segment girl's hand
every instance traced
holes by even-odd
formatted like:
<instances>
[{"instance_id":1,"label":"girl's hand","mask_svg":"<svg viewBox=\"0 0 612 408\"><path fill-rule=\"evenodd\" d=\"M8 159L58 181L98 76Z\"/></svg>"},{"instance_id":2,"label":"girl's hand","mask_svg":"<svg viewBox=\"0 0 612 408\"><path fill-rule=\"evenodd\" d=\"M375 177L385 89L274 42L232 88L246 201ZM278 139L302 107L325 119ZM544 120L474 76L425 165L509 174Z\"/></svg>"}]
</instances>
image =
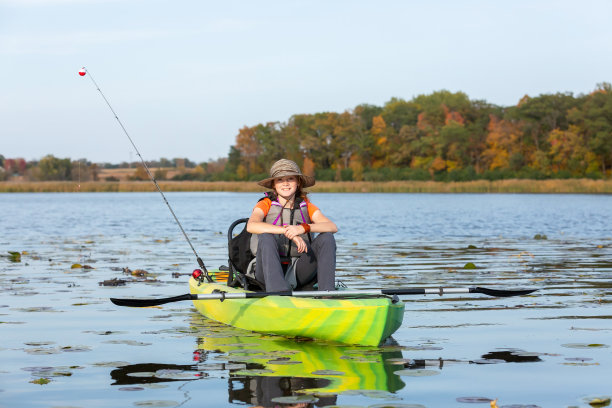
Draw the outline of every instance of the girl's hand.
<instances>
[{"instance_id":1,"label":"girl's hand","mask_svg":"<svg viewBox=\"0 0 612 408\"><path fill-rule=\"evenodd\" d=\"M291 240L296 244L298 252L299 253L306 253L307 251L307 246L304 240L298 235Z\"/></svg>"},{"instance_id":2,"label":"girl's hand","mask_svg":"<svg viewBox=\"0 0 612 408\"><path fill-rule=\"evenodd\" d=\"M292 240L297 236L304 234L304 229L305 228L300 225L285 225L284 228L285 229L284 234L289 240Z\"/></svg>"}]
</instances>

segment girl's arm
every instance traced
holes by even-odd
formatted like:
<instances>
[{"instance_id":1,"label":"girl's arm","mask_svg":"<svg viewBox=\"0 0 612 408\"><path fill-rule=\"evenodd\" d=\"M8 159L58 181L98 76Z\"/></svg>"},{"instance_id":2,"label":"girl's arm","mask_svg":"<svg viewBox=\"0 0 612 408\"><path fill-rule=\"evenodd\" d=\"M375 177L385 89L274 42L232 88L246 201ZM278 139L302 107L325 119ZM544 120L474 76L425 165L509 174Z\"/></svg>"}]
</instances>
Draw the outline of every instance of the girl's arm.
<instances>
[{"instance_id":1,"label":"girl's arm","mask_svg":"<svg viewBox=\"0 0 612 408\"><path fill-rule=\"evenodd\" d=\"M318 209L312 216L312 223L310 224L310 228L311 232L316 232L318 233L323 232L327 232L336 233L338 230L336 224L329 219Z\"/></svg>"},{"instance_id":2,"label":"girl's arm","mask_svg":"<svg viewBox=\"0 0 612 408\"><path fill-rule=\"evenodd\" d=\"M313 215L310 225L310 232L322 233L323 232L329 232L334 233L338 231L336 224L330 220L318 209ZM284 226L284 233L287 238L292 239L297 236L305 233L306 229L301 225L296 225L292 226Z\"/></svg>"}]
</instances>

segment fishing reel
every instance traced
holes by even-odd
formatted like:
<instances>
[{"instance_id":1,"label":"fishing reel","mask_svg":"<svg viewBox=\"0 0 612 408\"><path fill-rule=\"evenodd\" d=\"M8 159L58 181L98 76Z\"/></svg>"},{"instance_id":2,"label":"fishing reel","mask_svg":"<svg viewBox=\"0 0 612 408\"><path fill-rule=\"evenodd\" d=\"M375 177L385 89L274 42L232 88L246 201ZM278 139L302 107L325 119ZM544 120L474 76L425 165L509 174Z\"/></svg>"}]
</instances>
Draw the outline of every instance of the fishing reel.
<instances>
[{"instance_id":1,"label":"fishing reel","mask_svg":"<svg viewBox=\"0 0 612 408\"><path fill-rule=\"evenodd\" d=\"M198 268L193 270L192 275L193 279L197 281L199 287L204 281L205 277L201 269Z\"/></svg>"}]
</instances>

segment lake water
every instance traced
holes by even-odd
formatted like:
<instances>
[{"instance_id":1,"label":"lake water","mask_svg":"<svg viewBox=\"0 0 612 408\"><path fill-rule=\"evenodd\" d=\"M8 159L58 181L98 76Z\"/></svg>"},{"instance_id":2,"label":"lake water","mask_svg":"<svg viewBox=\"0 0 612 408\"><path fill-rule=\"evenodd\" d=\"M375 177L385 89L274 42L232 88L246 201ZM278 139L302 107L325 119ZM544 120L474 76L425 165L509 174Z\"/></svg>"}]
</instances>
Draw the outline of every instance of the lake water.
<instances>
[{"instance_id":1,"label":"lake water","mask_svg":"<svg viewBox=\"0 0 612 408\"><path fill-rule=\"evenodd\" d=\"M612 196L582 195L311 194L311 200L338 224L338 278L351 288L431 287L479 286L497 288L538 287L535 295L503 299L478 295L432 296L405 296L406 312L403 325L383 347L360 347L266 336L231 328L202 318L189 302L168 304L160 308L133 309L113 306L108 297L163 297L187 293L187 277L196 266L195 257L158 193L98 193L90 194L0 194L0 246L0 407L179 407L230 406L489 407L496 398L498 407L587 407L612 396L612 303ZM226 234L231 221L249 215L259 193L167 193L169 201L207 267L214 268L227 263ZM101 283L115 278L127 281L125 286L105 286ZM123 268L147 270L147 276L124 274ZM22 253L20 263L8 257L10 250ZM463 269L471 261L477 269ZM93 268L71 268L76 263Z\"/></svg>"}]
</instances>

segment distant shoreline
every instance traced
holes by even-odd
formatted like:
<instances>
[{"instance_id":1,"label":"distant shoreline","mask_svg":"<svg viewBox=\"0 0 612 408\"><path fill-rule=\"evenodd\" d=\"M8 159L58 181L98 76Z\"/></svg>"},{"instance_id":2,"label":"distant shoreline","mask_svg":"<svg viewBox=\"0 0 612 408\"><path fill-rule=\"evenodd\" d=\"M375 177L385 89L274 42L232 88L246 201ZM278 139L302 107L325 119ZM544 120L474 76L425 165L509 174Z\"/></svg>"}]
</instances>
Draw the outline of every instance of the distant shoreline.
<instances>
[{"instance_id":1,"label":"distant shoreline","mask_svg":"<svg viewBox=\"0 0 612 408\"><path fill-rule=\"evenodd\" d=\"M314 192L352 193L530 193L563 194L612 194L612 180L569 179L532 180L520 179L490 181L482 180L459 182L411 181L366 182L334 182L322 181L307 190ZM50 182L0 182L0 193L55 192L147 192L156 191L155 187L150 181L88 182L79 183L70 181L66 182L48 181ZM259 192L264 190L253 182L208 182L186 181L157 181L163 192L189 192L208 191L231 192Z\"/></svg>"}]
</instances>

